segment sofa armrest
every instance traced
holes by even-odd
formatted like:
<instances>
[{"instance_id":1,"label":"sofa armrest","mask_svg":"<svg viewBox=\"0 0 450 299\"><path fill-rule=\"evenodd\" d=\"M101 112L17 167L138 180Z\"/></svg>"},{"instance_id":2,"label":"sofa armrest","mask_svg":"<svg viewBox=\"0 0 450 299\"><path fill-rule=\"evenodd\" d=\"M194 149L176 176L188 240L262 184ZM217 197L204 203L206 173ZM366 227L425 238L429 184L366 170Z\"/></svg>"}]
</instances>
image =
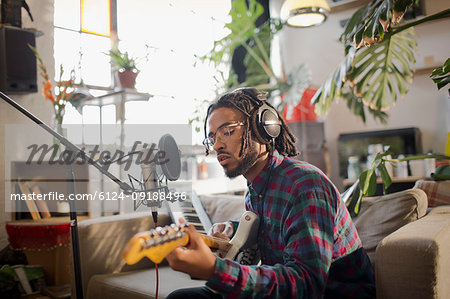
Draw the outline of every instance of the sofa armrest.
<instances>
[{"instance_id":1,"label":"sofa armrest","mask_svg":"<svg viewBox=\"0 0 450 299\"><path fill-rule=\"evenodd\" d=\"M86 291L90 278L96 274L103 274L121 272L149 268L153 267L153 263L147 259L143 259L135 265L129 266L122 261L121 254L127 243L136 233L149 230L154 227L154 223L152 219L151 213L134 213L132 214L116 215L85 220L78 223L78 227L82 284L84 295L86 295ZM171 222L169 215L159 215L158 224L160 226L169 225Z\"/></svg>"},{"instance_id":2,"label":"sofa armrest","mask_svg":"<svg viewBox=\"0 0 450 299\"><path fill-rule=\"evenodd\" d=\"M420 219L404 226L382 240L376 249L376 262L375 266L376 274L377 298L444 298L450 294L450 247L450 206L442 206L434 209L428 214Z\"/></svg>"}]
</instances>

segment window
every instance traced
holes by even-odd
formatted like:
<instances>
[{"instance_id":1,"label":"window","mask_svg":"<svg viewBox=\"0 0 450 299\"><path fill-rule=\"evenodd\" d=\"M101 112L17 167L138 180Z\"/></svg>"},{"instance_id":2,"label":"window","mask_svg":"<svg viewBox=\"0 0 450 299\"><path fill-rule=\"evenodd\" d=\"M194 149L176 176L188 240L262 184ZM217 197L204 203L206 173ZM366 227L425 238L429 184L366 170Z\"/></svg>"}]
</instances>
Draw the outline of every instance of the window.
<instances>
[{"instance_id":1,"label":"window","mask_svg":"<svg viewBox=\"0 0 450 299\"><path fill-rule=\"evenodd\" d=\"M187 123L195 108L195 100L215 99L216 83L213 77L215 71L212 66L198 61L198 57L203 56L212 48L214 41L225 35L224 24L231 6L231 0L174 0L168 1L152 0L148 1L136 0L111 0L117 3L117 32L119 49L137 57L143 57L148 53L148 61L141 61L136 87L138 91L145 92L154 96L147 102L128 102L126 106L125 123L167 124ZM93 30L81 30L80 0L55 0L55 65L57 69L61 63L68 70L75 68L77 79L89 85L112 87L111 72L108 56L103 54L111 48L111 40L101 25L91 23L89 28L101 28ZM80 123L80 116L74 116L77 112L67 109L65 123ZM88 107L84 107L83 118L84 123L98 123L98 118L87 119L100 113L85 111ZM98 9L106 9L101 0L81 0L86 4L92 1L99 5ZM110 119L105 113L116 113L110 109L102 114ZM99 17L103 24L106 22L104 17Z\"/></svg>"}]
</instances>

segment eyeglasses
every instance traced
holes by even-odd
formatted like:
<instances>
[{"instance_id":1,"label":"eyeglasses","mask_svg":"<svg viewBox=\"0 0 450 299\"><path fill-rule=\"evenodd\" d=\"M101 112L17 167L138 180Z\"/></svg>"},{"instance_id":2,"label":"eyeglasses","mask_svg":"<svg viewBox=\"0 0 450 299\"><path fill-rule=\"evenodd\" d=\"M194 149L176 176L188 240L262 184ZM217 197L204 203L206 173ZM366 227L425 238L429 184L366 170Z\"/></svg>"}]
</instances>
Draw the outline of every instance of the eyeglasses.
<instances>
[{"instance_id":1,"label":"eyeglasses","mask_svg":"<svg viewBox=\"0 0 450 299\"><path fill-rule=\"evenodd\" d=\"M237 122L239 123L235 123L224 125L218 128L215 134L212 134L203 140L203 144L209 151L213 148L215 144L217 139L218 139L223 143L227 143L232 135L233 135L235 131L235 127L241 126L245 124L244 122Z\"/></svg>"}]
</instances>

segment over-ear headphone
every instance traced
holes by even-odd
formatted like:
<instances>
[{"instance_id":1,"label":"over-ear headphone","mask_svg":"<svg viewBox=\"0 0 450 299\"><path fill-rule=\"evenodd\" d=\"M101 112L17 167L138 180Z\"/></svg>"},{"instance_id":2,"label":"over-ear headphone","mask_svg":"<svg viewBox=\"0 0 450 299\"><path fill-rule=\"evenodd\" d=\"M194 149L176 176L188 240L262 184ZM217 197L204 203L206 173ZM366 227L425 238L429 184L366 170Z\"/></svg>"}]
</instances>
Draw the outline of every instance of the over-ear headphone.
<instances>
[{"instance_id":1,"label":"over-ear headphone","mask_svg":"<svg viewBox=\"0 0 450 299\"><path fill-rule=\"evenodd\" d=\"M256 136L259 141L263 143L267 143L273 140L278 137L281 131L281 126L282 124L279 118L277 111L266 103L266 93L260 92L253 88L241 88L234 91L240 91L248 95L251 100L259 107L255 110L250 117L251 122Z\"/></svg>"}]
</instances>

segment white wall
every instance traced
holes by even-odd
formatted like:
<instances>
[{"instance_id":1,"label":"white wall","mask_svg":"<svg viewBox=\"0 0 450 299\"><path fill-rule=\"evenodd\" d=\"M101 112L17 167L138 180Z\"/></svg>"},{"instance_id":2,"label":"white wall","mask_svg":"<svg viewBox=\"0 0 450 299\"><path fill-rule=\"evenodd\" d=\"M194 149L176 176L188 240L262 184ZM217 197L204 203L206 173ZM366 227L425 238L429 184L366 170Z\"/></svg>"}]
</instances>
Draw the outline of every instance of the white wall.
<instances>
[{"instance_id":1,"label":"white wall","mask_svg":"<svg viewBox=\"0 0 450 299\"><path fill-rule=\"evenodd\" d=\"M450 129L450 122L449 101L446 90L438 91L435 85L427 75L416 75L407 95L402 99L398 100L396 105L388 112L390 116L387 125L383 125L370 119L365 124L350 112L343 101L333 103L331 110L324 118L325 126L325 134L330 153L332 168L332 180L341 188L342 180L338 174L337 137L343 133L400 128L405 127L418 127L422 134L423 150L444 153L447 133ZM307 28L291 28L286 26L280 34L280 39L283 63L287 71L302 63L306 63L312 73L312 84L319 87L331 72L336 68L344 56L343 48L338 39L343 30L338 21L349 18L356 9L339 12L330 14L326 22L317 27ZM421 68L441 65L449 57L450 39L448 32L450 25L450 19L420 25L415 27L417 36L418 48L416 68ZM283 0L271 0L271 12L273 16L282 5ZM435 65L429 65L425 64L425 58L431 56Z\"/></svg>"},{"instance_id":2,"label":"white wall","mask_svg":"<svg viewBox=\"0 0 450 299\"><path fill-rule=\"evenodd\" d=\"M44 35L37 38L36 41L37 48L46 65L51 79L54 75L53 42L53 0L27 0L29 6L35 22L31 22L26 12L22 8L22 28L34 28L44 33ZM5 213L5 184L10 184L5 179L5 169L5 130L7 124L29 124L32 122L11 106L2 100L0 100L0 194L0 249L4 247L8 244L7 235L5 229L5 222L11 220L11 213ZM50 103L46 102L41 92L41 79L38 78L39 93L16 95L12 94L8 95L26 109L48 124L51 122L53 109ZM15 138L21 138L20 135Z\"/></svg>"}]
</instances>

